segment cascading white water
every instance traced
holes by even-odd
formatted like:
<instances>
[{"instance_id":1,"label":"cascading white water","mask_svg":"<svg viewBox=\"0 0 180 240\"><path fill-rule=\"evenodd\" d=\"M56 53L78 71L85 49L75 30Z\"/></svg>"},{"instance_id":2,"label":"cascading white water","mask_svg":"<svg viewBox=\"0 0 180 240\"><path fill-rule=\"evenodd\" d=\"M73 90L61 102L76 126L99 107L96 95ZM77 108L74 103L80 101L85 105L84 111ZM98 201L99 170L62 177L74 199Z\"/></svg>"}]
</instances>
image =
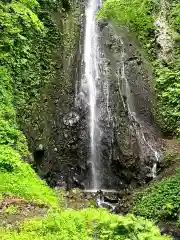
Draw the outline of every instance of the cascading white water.
<instances>
[{"instance_id":1,"label":"cascading white water","mask_svg":"<svg viewBox=\"0 0 180 240\"><path fill-rule=\"evenodd\" d=\"M88 92L89 96L90 118L90 128L91 150L91 156L89 161L92 163L92 184L91 188L95 188L96 190L99 186L99 183L97 171L96 166L97 166L96 139L96 132L98 129L98 118L96 108L97 92L96 87L96 83L98 80L100 76L99 69L99 62L100 56L98 40L98 30L96 20L96 12L98 8L99 4L99 0L89 0L88 5L86 9L86 22L85 29L84 52L85 75L85 79L87 82Z\"/></svg>"},{"instance_id":2,"label":"cascading white water","mask_svg":"<svg viewBox=\"0 0 180 240\"><path fill-rule=\"evenodd\" d=\"M125 56L126 58L125 49L125 45L123 40L122 37L117 36L120 42L121 46L121 59L119 67L120 71L116 73L118 81L119 94L122 100L123 105L124 109L127 109L128 113L128 117L131 123L130 128L129 126L130 132L135 132L136 137L140 150L140 156L142 160L142 161L151 156L153 156L153 165L151 169L151 177L156 177L157 167L157 161L158 163L161 159L161 155L156 149L155 142L156 142L152 137L150 133L149 136L152 139L146 139L145 134L146 130L144 129L146 128L139 118L138 118L134 104L134 97L131 91L129 83L126 76L125 69ZM117 34L114 31L115 35ZM126 97L124 100L124 96Z\"/></svg>"}]
</instances>

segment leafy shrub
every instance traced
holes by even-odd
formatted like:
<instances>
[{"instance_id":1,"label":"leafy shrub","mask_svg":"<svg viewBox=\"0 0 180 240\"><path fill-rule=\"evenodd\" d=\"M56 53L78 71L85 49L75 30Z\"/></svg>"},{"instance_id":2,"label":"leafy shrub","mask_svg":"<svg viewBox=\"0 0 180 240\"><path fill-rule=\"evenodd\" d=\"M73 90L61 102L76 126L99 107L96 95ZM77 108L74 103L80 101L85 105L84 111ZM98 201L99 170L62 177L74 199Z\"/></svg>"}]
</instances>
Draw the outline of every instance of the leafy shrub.
<instances>
[{"instance_id":1,"label":"leafy shrub","mask_svg":"<svg viewBox=\"0 0 180 240\"><path fill-rule=\"evenodd\" d=\"M20 159L20 155L10 147L5 145L0 145L0 171L6 171L11 172L15 170L15 168L16 170L19 164L20 164L19 159Z\"/></svg>"},{"instance_id":2,"label":"leafy shrub","mask_svg":"<svg viewBox=\"0 0 180 240\"><path fill-rule=\"evenodd\" d=\"M169 18L171 24L173 29L179 33L180 33L180 13L179 15L180 11L180 3L177 2L179 1L174 1L173 5L172 3L172 8Z\"/></svg>"},{"instance_id":3,"label":"leafy shrub","mask_svg":"<svg viewBox=\"0 0 180 240\"><path fill-rule=\"evenodd\" d=\"M36 174L32 169L29 164L21 161L19 153L9 146L4 145L0 145L0 193L6 193L24 198L25 199L48 204L48 205L57 206L57 201L55 193L41 180L39 178Z\"/></svg>"},{"instance_id":4,"label":"leafy shrub","mask_svg":"<svg viewBox=\"0 0 180 240\"><path fill-rule=\"evenodd\" d=\"M132 212L136 214L138 214L147 218L156 219L165 219L163 218L177 219L177 213L180 208L180 169L178 169L176 174L166 179L160 181L153 184L144 191L138 193L135 197L134 207L132 208Z\"/></svg>"},{"instance_id":5,"label":"leafy shrub","mask_svg":"<svg viewBox=\"0 0 180 240\"><path fill-rule=\"evenodd\" d=\"M0 144L12 144L16 142L17 142L18 137L20 133L19 132L19 131L16 126L13 126L13 124L9 124L9 122L5 120L1 119L0 120Z\"/></svg>"},{"instance_id":6,"label":"leafy shrub","mask_svg":"<svg viewBox=\"0 0 180 240\"><path fill-rule=\"evenodd\" d=\"M174 62L169 62L167 66L168 67L165 67L159 62L153 66L156 66L156 71L155 69L156 77L157 100L157 107L159 110L157 118L164 132L173 132L177 134L175 135L180 135L180 106L179 102L180 96L180 85L179 81L180 77L180 64L179 60L174 60Z\"/></svg>"},{"instance_id":7,"label":"leafy shrub","mask_svg":"<svg viewBox=\"0 0 180 240\"><path fill-rule=\"evenodd\" d=\"M163 220L173 219L176 215L177 216L176 210L175 212L174 210L174 206L172 204L168 203L166 203L162 208L161 212L160 210L159 218Z\"/></svg>"},{"instance_id":8,"label":"leafy shrub","mask_svg":"<svg viewBox=\"0 0 180 240\"><path fill-rule=\"evenodd\" d=\"M139 240L170 240L170 237L160 235L160 232L156 226L151 222L142 218L131 215L125 217L112 214L108 213L106 210L100 209L94 209L90 208L90 209L79 211L68 210L61 213L60 215L56 214L52 214L45 218L34 219L26 222L22 224L19 231L12 231L4 229L1 229L0 234L0 238L3 240L22 240L28 239L61 240L88 240L92 239L111 240L130 240L134 239Z\"/></svg>"}]
</instances>

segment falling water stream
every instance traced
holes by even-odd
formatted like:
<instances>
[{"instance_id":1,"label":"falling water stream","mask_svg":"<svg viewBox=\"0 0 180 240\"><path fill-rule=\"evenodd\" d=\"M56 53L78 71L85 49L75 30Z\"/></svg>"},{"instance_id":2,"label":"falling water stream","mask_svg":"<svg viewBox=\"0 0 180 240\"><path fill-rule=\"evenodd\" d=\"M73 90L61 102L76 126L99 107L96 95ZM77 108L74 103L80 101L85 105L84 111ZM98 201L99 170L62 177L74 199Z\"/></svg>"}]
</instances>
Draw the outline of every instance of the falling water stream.
<instances>
[{"instance_id":1,"label":"falling water stream","mask_svg":"<svg viewBox=\"0 0 180 240\"><path fill-rule=\"evenodd\" d=\"M147 157L146 155L148 151L150 151L154 157L153 164L151 172L151 175L153 178L156 177L157 166L157 162L159 162L161 157L160 155L151 141L150 141L145 137L142 124L140 122L136 114L136 111L133 102L133 98L128 81L126 77L125 70L125 65L124 61L125 53L125 47L122 38L120 38L121 46L122 46L121 59L121 76L122 86L120 89L120 82L117 84L119 84L120 94L122 99L123 99L122 95L122 91L126 98L126 103L123 101L124 108L126 104L128 111L129 119L131 121L133 129L135 132L140 149L141 153L141 158L145 159Z\"/></svg>"},{"instance_id":2,"label":"falling water stream","mask_svg":"<svg viewBox=\"0 0 180 240\"><path fill-rule=\"evenodd\" d=\"M99 132L98 127L98 117L97 110L96 106L97 94L96 84L100 76L99 63L100 55L98 39L98 27L96 21L96 12L98 9L100 2L97 0L89 0L88 5L86 9L86 24L85 29L84 52L85 75L85 78L88 84L89 99L90 113L90 132L91 150L91 154L90 161L92 165L92 184L91 188L98 189L99 185L99 181L96 167L99 163L98 164L97 149L97 138L98 140L97 133Z\"/></svg>"}]
</instances>

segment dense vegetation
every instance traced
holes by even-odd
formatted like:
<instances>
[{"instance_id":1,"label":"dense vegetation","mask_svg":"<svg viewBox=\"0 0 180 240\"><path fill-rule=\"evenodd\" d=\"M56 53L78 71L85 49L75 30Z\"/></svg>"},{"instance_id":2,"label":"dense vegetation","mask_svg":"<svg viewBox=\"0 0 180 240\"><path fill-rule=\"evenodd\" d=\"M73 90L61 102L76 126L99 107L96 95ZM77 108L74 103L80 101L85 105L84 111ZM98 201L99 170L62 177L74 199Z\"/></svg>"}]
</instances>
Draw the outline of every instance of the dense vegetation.
<instances>
[{"instance_id":1,"label":"dense vegetation","mask_svg":"<svg viewBox=\"0 0 180 240\"><path fill-rule=\"evenodd\" d=\"M116 24L123 25L135 33L153 65L155 78L157 101L155 111L158 122L164 132L174 134L178 136L180 133L180 106L179 102L180 96L180 85L179 81L180 77L180 34L179 30L180 28L180 5L178 1L174 1L138 0L121 1L115 0L109 0L105 2L103 7L98 14L98 18L109 19L113 20ZM164 24L165 28L162 32L168 35L161 37L167 38L167 41L163 43L163 46L159 44L157 40L158 34L161 34L162 27L158 27L156 21L157 19L161 21L160 25ZM164 48L169 48L165 54L164 52Z\"/></svg>"},{"instance_id":2,"label":"dense vegetation","mask_svg":"<svg viewBox=\"0 0 180 240\"><path fill-rule=\"evenodd\" d=\"M50 1L42 1L42 5L41 8L37 1L10 1L10 3L1 3L0 8L1 14L0 18L1 32L1 53L0 57L2 69L1 77L4 77L3 73L6 69L12 86L11 92L13 95L13 103L18 111L18 115L21 113L19 120L23 121L31 114L31 110L39 99L41 93L41 89L47 88L49 82L55 73L55 67L52 58L52 49L60 37L60 33L56 30L50 17L50 14L53 9L49 7L49 14L47 14L46 7ZM55 1L54 4L58 9L60 1Z\"/></svg>"},{"instance_id":3,"label":"dense vegetation","mask_svg":"<svg viewBox=\"0 0 180 240\"><path fill-rule=\"evenodd\" d=\"M164 179L159 182L157 182L153 184L144 191L143 191L136 196L133 211L136 214L149 218L157 220L178 220L179 216L179 212L178 211L180 207L180 170L178 170L176 174L166 179Z\"/></svg>"},{"instance_id":4,"label":"dense vegetation","mask_svg":"<svg viewBox=\"0 0 180 240\"><path fill-rule=\"evenodd\" d=\"M31 156L28 150L28 145L25 137L21 129L28 125L29 118L33 118L37 121L34 109L39 108L38 104L42 98L44 102L44 94L49 87L49 83L53 81L56 76L56 63L53 54L56 49L61 56L59 49L63 47L66 51L67 56L69 55L72 40L70 31L63 36L62 31L63 24L60 23L64 21L60 19L58 27L52 17L52 12L58 12L60 17L65 18L71 8L71 4L67 1L55 0L57 1L41 0L14 0L10 1L0 0L0 81L0 151L0 193L5 194L17 195L25 198L56 205L57 203L54 192L48 188L44 182L39 179L29 165L21 160L31 160ZM62 68L61 63L58 62L58 69ZM66 46L64 41L65 36L67 41ZM63 81L62 77L59 86ZM31 116L33 111L35 116ZM58 74L58 79L61 77Z\"/></svg>"},{"instance_id":5,"label":"dense vegetation","mask_svg":"<svg viewBox=\"0 0 180 240\"><path fill-rule=\"evenodd\" d=\"M45 74L46 69L43 62L49 60L44 55L45 61L40 61L42 54L39 44L35 45L35 41L39 40L43 46L42 42L48 32L38 17L39 5L37 1L33 0L29 1L21 0L18 1L0 1L0 32L1 36L0 41L0 60L1 64L0 71L0 89L1 93L0 100L0 158L0 194L7 194L19 196L24 198L38 201L57 206L57 200L53 191L49 189L43 181L41 181L28 164L22 161L30 157L26 140L23 134L19 129L16 110L18 110L21 115L22 111L26 110L26 106L31 105L34 101L33 97L38 96L39 85L45 84L48 73ZM49 63L49 67L51 71L51 66ZM42 79L42 73L44 76Z\"/></svg>"},{"instance_id":6,"label":"dense vegetation","mask_svg":"<svg viewBox=\"0 0 180 240\"><path fill-rule=\"evenodd\" d=\"M126 217L111 214L104 210L100 209L98 210L89 208L91 209L79 211L68 210L61 213L60 215L56 214L51 214L46 218L33 219L24 223L20 226L18 230L0 229L0 238L3 240L20 240L31 239L42 240L40 239L49 240L89 240L93 239L110 240L130 240L134 239L139 240L167 240L171 238L165 236L161 236L159 231L157 227L155 227L153 223L143 219L144 218L136 217L130 215Z\"/></svg>"}]
</instances>

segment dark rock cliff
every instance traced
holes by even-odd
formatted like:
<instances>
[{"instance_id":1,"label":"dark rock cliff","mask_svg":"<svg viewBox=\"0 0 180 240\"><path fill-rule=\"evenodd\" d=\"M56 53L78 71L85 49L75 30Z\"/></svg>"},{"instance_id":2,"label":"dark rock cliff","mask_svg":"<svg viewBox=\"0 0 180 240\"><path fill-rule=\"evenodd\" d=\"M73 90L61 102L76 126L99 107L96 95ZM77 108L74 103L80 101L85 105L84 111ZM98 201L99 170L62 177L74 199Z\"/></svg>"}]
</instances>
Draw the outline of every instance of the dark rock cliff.
<instances>
[{"instance_id":1,"label":"dark rock cliff","mask_svg":"<svg viewBox=\"0 0 180 240\"><path fill-rule=\"evenodd\" d=\"M102 77L98 83L102 93L101 93L97 101L97 106L101 109L99 121L102 134L98 151L102 164L98 170L102 180L101 188L124 189L131 186L133 188L146 182L152 178L152 172L153 164L156 160L152 150L157 148L156 129L155 131L152 110L152 101L151 86L152 78L150 69L135 39L122 29L115 29L110 23L99 23L99 28L100 34L99 39L101 43L102 53L102 61L101 66ZM34 155L33 165L41 177L46 179L51 186L66 186L67 188L78 187L82 188L90 187L89 177L91 173L91 164L89 161L90 154L89 143L90 139L89 134L89 118L88 97L85 92L80 92L79 88L83 70L82 53L83 55L84 9L83 3L74 3L73 8L63 20L61 13L56 12L51 15L63 35L63 43L57 43L57 48L54 49L53 58L56 64L56 74L48 89L42 94L42 99L37 108L32 113L32 119L24 123L24 131L29 141L30 148ZM129 88L125 90L124 80L122 74L122 53L125 73ZM107 95L103 88L105 80L108 84L109 92L108 106L105 102ZM128 104L132 104L137 117L133 119L133 112L128 112ZM141 141L142 133L146 140Z\"/></svg>"}]
</instances>

